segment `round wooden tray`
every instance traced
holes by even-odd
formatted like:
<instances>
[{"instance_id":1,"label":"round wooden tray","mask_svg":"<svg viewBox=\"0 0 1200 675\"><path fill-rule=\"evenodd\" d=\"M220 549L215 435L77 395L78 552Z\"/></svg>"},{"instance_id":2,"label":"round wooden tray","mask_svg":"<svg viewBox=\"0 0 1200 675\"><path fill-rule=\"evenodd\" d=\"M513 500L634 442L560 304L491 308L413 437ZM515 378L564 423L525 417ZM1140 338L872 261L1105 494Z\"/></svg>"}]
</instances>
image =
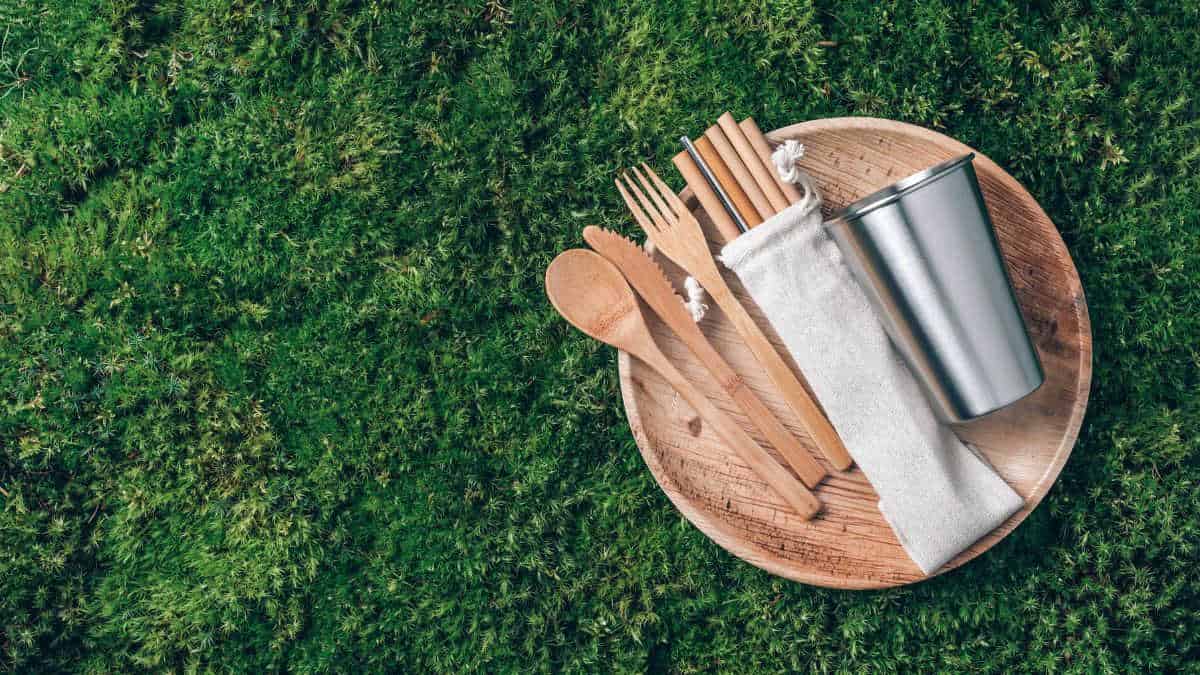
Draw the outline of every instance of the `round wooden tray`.
<instances>
[{"instance_id":1,"label":"round wooden tray","mask_svg":"<svg viewBox=\"0 0 1200 675\"><path fill-rule=\"evenodd\" d=\"M1002 476L1027 502L1021 511L942 568L939 573L961 566L992 547L1025 519L1050 489L1070 454L1086 410L1091 374L1091 334L1087 307L1078 275L1060 234L1031 195L1019 183L988 158L951 138L913 125L871 118L835 118L796 124L768 134L771 140L797 139L807 147L801 166L814 178L824 198L826 215L858 198L945 159L975 151L975 168L1001 245L1017 297L1047 376L1044 385L1028 398L985 418L954 427L961 438L977 446ZM627 415L639 449L658 483L687 519L727 551L773 574L820 586L854 589L899 586L926 578L904 552L876 507L878 497L860 470L832 473L815 491L826 507L816 519L803 522L717 438L662 378L623 351L619 357L620 382ZM722 354L789 429L811 448L800 426L724 315L714 307L702 322L704 332ZM662 351L719 407L734 416L765 449L774 450L695 358L651 312L645 312ZM732 274L726 274L730 285L787 359L787 352ZM673 281L682 288L683 273L660 257ZM689 203L710 235L714 230L693 198Z\"/></svg>"}]
</instances>

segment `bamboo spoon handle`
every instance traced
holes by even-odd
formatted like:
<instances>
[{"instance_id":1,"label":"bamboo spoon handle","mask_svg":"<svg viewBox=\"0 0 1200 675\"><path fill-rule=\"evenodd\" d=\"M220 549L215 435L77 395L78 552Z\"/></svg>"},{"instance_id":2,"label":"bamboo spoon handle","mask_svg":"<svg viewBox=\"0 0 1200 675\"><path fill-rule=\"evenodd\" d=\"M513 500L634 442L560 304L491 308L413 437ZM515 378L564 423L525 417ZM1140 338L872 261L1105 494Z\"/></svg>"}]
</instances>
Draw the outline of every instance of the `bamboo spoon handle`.
<instances>
[{"instance_id":1,"label":"bamboo spoon handle","mask_svg":"<svg viewBox=\"0 0 1200 675\"><path fill-rule=\"evenodd\" d=\"M771 379L780 390L786 401L800 419L806 431L825 457L839 470L846 470L852 465L853 461L838 435L810 395L742 305L733 294L718 272L715 279L698 279L719 306L726 314Z\"/></svg>"},{"instance_id":2,"label":"bamboo spoon handle","mask_svg":"<svg viewBox=\"0 0 1200 675\"><path fill-rule=\"evenodd\" d=\"M802 196L799 190L795 185L783 181L778 175L771 158L772 152L769 144L753 118L746 118L739 125L745 133L748 140L754 150L759 156L768 169L771 176L783 192L789 204L799 201Z\"/></svg>"},{"instance_id":3,"label":"bamboo spoon handle","mask_svg":"<svg viewBox=\"0 0 1200 675\"><path fill-rule=\"evenodd\" d=\"M758 397L752 392L741 377L734 372L706 340L692 350L710 369L728 395L746 412L784 459L795 471L805 485L815 488L828 474L809 455L800 443L783 425Z\"/></svg>"},{"instance_id":4,"label":"bamboo spoon handle","mask_svg":"<svg viewBox=\"0 0 1200 675\"><path fill-rule=\"evenodd\" d=\"M759 217L764 221L774 214L771 204L757 183L725 133L719 125L715 125L706 130L705 137L709 139L717 153L725 163L738 186L746 195Z\"/></svg>"},{"instance_id":5,"label":"bamboo spoon handle","mask_svg":"<svg viewBox=\"0 0 1200 675\"><path fill-rule=\"evenodd\" d=\"M714 430L758 476L762 478L791 505L803 520L810 520L821 508L821 504L817 497L801 483L795 479L764 450L731 418L713 405L711 401L694 387L666 358L656 347L635 355L660 374L695 410L702 420L712 426Z\"/></svg>"},{"instance_id":6,"label":"bamboo spoon handle","mask_svg":"<svg viewBox=\"0 0 1200 675\"><path fill-rule=\"evenodd\" d=\"M754 149L744 131L738 124L730 113L726 112L718 119L718 123L736 152L750 173L754 181L765 196L771 207L771 216L784 209L790 204L773 176L774 168L766 165Z\"/></svg>"}]
</instances>

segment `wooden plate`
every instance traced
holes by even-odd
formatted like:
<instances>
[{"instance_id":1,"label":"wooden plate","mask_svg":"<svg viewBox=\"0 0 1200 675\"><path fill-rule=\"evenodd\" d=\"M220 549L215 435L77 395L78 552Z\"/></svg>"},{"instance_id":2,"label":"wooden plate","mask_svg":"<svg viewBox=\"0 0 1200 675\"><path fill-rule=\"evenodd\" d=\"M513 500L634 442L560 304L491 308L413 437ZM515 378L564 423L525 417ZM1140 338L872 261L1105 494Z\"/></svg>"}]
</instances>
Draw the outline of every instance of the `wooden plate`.
<instances>
[{"instance_id":1,"label":"wooden plate","mask_svg":"<svg viewBox=\"0 0 1200 675\"><path fill-rule=\"evenodd\" d=\"M977 445L1007 482L1026 499L1025 508L938 571L955 569L989 549L1021 523L1048 492L1070 454L1086 410L1091 374L1091 333L1086 303L1078 274L1060 235L1033 197L1012 177L984 155L944 135L905 123L869 118L835 118L792 125L769 134L771 140L799 139L807 148L802 164L824 195L826 213L940 161L969 152L976 152L975 166L1020 304L1046 373L1046 383L1030 397L986 418L955 427L961 438ZM826 508L814 521L802 522L698 419L688 405L656 374L622 351L619 358L621 388L630 425L646 463L668 497L693 524L729 552L776 575L820 586L854 589L898 586L925 578L902 549L876 507L877 496L860 470L832 474L816 491ZM728 321L715 307L701 325L715 346L786 425L807 444L797 420L780 398ZM768 450L774 450L684 346L648 311L655 336L666 355L721 408L729 412ZM732 286L786 358L786 351L731 273L726 275ZM712 226L686 189L683 194L709 232ZM684 274L663 261L680 288Z\"/></svg>"}]
</instances>

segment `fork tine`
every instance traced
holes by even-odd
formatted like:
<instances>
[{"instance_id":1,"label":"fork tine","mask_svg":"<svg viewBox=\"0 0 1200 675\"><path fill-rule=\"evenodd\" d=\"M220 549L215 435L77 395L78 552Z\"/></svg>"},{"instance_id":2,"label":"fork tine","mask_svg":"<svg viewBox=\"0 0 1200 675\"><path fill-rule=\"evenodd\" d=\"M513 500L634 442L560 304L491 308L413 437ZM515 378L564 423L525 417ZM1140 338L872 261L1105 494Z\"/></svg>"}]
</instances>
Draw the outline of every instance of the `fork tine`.
<instances>
[{"instance_id":1,"label":"fork tine","mask_svg":"<svg viewBox=\"0 0 1200 675\"><path fill-rule=\"evenodd\" d=\"M646 172L654 182L660 193L668 200L676 215L681 215L688 212L688 210L672 189L644 162L643 161L642 166Z\"/></svg>"},{"instance_id":2,"label":"fork tine","mask_svg":"<svg viewBox=\"0 0 1200 675\"><path fill-rule=\"evenodd\" d=\"M637 167L633 167L632 171L640 183L650 195L662 215L669 223L674 224L677 219L677 215L664 201L658 190L649 182Z\"/></svg>"},{"instance_id":3,"label":"fork tine","mask_svg":"<svg viewBox=\"0 0 1200 675\"><path fill-rule=\"evenodd\" d=\"M658 228L665 231L670 229L670 225L645 195L635 182L629 177L628 173L623 173L622 177L625 181L628 189L636 196L639 202Z\"/></svg>"},{"instance_id":4,"label":"fork tine","mask_svg":"<svg viewBox=\"0 0 1200 675\"><path fill-rule=\"evenodd\" d=\"M649 234L657 233L658 229L648 217L639 205L634 201L632 197L619 180L614 180L615 185L635 219L645 232Z\"/></svg>"}]
</instances>

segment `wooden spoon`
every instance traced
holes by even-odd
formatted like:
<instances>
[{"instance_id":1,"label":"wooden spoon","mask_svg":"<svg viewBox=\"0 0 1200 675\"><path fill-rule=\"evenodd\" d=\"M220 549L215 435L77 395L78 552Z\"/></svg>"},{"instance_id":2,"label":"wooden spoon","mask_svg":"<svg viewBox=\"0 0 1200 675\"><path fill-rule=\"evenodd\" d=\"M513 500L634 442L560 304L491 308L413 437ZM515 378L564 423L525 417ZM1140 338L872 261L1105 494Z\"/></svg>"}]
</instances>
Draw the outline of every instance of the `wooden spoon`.
<instances>
[{"instance_id":1,"label":"wooden spoon","mask_svg":"<svg viewBox=\"0 0 1200 675\"><path fill-rule=\"evenodd\" d=\"M786 500L804 520L811 519L821 508L819 500L751 438L741 427L700 392L667 360L653 340L634 293L618 269L598 254L585 249L571 249L560 254L546 270L546 292L554 307L567 321L589 336L629 353L660 374L735 451L741 459Z\"/></svg>"}]
</instances>

